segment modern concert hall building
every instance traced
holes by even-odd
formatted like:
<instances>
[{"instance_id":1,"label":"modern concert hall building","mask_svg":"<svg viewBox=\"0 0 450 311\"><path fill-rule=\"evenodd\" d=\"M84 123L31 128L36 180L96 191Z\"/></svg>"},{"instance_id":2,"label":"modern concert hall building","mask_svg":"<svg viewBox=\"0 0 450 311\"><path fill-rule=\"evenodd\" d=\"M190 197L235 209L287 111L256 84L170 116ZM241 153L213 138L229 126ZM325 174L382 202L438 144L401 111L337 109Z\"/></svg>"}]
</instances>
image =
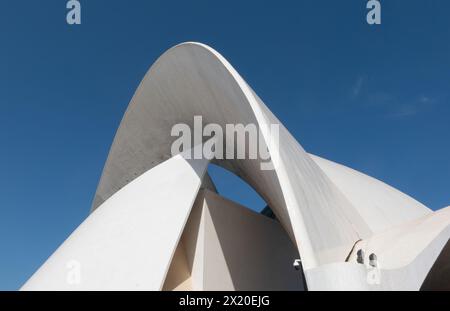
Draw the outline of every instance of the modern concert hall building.
<instances>
[{"instance_id":1,"label":"modern concert hall building","mask_svg":"<svg viewBox=\"0 0 450 311\"><path fill-rule=\"evenodd\" d=\"M280 122L237 72L218 52L203 44L187 42L169 49L152 66L136 90L118 129L103 170L89 216L67 239L23 286L21 290L419 290L450 289L450 207L433 211L409 196L378 180L347 167L308 153ZM195 116L202 116L204 124L215 124L225 129L228 124L254 125L262 134L260 141L269 153L271 169L263 169L268 159L205 156L191 157L201 145L194 143L191 149L173 155L172 146L175 139L171 131L175 124L184 124L192 128ZM229 170L250 185L268 205L261 214L219 195L206 167L212 163ZM224 150L235 150L239 141L228 137L221 142ZM278 127L277 138L271 129L275 123Z\"/></svg>"}]
</instances>

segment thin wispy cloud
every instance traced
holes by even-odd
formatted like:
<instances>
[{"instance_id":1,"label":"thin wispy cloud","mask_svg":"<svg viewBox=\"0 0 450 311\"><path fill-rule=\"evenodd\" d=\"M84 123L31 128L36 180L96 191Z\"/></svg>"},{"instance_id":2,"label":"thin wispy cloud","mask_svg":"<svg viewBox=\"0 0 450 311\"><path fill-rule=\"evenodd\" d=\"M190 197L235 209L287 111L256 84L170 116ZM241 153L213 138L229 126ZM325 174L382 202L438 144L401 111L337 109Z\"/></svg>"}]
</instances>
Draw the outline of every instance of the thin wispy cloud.
<instances>
[{"instance_id":1,"label":"thin wispy cloud","mask_svg":"<svg viewBox=\"0 0 450 311\"><path fill-rule=\"evenodd\" d=\"M430 98L426 96L420 96L419 100L420 102L425 104L430 102Z\"/></svg>"},{"instance_id":2,"label":"thin wispy cloud","mask_svg":"<svg viewBox=\"0 0 450 311\"><path fill-rule=\"evenodd\" d=\"M391 110L390 112L386 114L386 118L405 118L414 116L424 111L431 105L435 103L435 100L428 96L422 95L413 100L409 103L405 104L396 105L396 109Z\"/></svg>"},{"instance_id":3,"label":"thin wispy cloud","mask_svg":"<svg viewBox=\"0 0 450 311\"><path fill-rule=\"evenodd\" d=\"M385 115L387 119L388 118L401 118L410 117L415 115L418 113L418 109L417 105L408 104L404 104L397 107L399 108L394 111L389 112Z\"/></svg>"},{"instance_id":4,"label":"thin wispy cloud","mask_svg":"<svg viewBox=\"0 0 450 311\"><path fill-rule=\"evenodd\" d=\"M352 98L357 98L360 94L364 83L366 79L365 76L359 76L356 80L352 88L351 94Z\"/></svg>"},{"instance_id":5,"label":"thin wispy cloud","mask_svg":"<svg viewBox=\"0 0 450 311\"><path fill-rule=\"evenodd\" d=\"M375 91L377 92L372 92L367 96L367 100L365 101L365 105L371 107L378 107L386 109L387 108L395 106L398 102L398 101L393 94L387 92L381 91Z\"/></svg>"},{"instance_id":6,"label":"thin wispy cloud","mask_svg":"<svg viewBox=\"0 0 450 311\"><path fill-rule=\"evenodd\" d=\"M381 113L385 118L392 119L398 119L412 117L417 115L427 110L437 102L434 97L421 94L409 99L401 98L391 93L383 91L378 91L376 92L370 93L365 96L364 105L369 109L375 112Z\"/></svg>"},{"instance_id":7,"label":"thin wispy cloud","mask_svg":"<svg viewBox=\"0 0 450 311\"><path fill-rule=\"evenodd\" d=\"M434 102L434 100L433 100L429 97L423 95L419 97L418 101L423 104L427 104L431 103L430 104Z\"/></svg>"}]
</instances>

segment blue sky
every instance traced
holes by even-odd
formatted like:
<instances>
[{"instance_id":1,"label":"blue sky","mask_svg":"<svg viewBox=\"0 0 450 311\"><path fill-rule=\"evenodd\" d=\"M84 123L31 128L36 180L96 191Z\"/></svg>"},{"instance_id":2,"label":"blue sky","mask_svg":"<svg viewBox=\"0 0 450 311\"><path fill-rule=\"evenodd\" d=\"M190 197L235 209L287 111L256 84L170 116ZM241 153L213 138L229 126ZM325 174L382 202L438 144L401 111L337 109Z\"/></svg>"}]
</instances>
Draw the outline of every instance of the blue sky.
<instances>
[{"instance_id":1,"label":"blue sky","mask_svg":"<svg viewBox=\"0 0 450 311\"><path fill-rule=\"evenodd\" d=\"M135 89L151 64L168 48L183 41L199 41L212 46L227 58L304 147L307 151L349 166L382 180L435 209L450 205L450 18L450 2L443 0L396 0L382 1L382 25L370 26L365 22L366 0L338 1L210 1L131 1L82 0L82 25L70 26L65 23L65 0L9 1L1 4L0 17L0 290L18 289L26 280L67 237L88 214L98 180L116 129ZM256 209L263 207L261 200L244 186L237 186L235 179L214 168L212 172L221 193Z\"/></svg>"}]
</instances>

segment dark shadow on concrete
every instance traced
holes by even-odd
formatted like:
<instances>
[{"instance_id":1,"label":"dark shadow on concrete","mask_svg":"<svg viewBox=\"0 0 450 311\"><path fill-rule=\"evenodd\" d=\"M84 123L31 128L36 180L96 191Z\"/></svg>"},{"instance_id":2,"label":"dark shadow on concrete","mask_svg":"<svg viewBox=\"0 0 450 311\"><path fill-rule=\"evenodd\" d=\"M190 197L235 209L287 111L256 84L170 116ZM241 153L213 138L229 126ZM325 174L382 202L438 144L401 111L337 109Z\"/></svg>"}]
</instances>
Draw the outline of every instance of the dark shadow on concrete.
<instances>
[{"instance_id":1,"label":"dark shadow on concrete","mask_svg":"<svg viewBox=\"0 0 450 311\"><path fill-rule=\"evenodd\" d=\"M441 290L450 291L450 241L448 241L444 247L430 270L421 287L420 290L426 291L430 291Z\"/></svg>"}]
</instances>

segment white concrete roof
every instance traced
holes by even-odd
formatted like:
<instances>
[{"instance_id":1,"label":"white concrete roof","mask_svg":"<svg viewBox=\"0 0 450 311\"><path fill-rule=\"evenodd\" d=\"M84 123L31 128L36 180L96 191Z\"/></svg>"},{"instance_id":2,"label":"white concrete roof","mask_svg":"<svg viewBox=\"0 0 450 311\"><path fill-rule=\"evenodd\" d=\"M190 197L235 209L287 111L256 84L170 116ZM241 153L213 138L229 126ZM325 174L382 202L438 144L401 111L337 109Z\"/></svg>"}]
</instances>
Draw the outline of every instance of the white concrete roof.
<instances>
[{"instance_id":1,"label":"white concrete roof","mask_svg":"<svg viewBox=\"0 0 450 311\"><path fill-rule=\"evenodd\" d=\"M273 124L280 124L280 156L275 171L260 171L260 160L234 160L216 161L220 165L229 169L249 183L268 203L299 248L307 268L318 264L345 259L356 241L369 237L375 231L388 225L418 217L428 212L426 208L415 201L385 185L359 174L311 157L273 114L236 71L218 52L207 46L197 43L184 43L171 48L156 61L145 76L133 97L117 132L96 193L93 208L97 207L132 180L170 157L170 147L173 139L170 135L171 127L176 123L185 123L192 126L194 115L202 115L205 123L216 123L223 126L228 123L255 124L261 128L266 128ZM363 181L374 198L379 194L386 194L390 196L388 200L367 198L364 193L353 193L350 188Z\"/></svg>"}]
</instances>

